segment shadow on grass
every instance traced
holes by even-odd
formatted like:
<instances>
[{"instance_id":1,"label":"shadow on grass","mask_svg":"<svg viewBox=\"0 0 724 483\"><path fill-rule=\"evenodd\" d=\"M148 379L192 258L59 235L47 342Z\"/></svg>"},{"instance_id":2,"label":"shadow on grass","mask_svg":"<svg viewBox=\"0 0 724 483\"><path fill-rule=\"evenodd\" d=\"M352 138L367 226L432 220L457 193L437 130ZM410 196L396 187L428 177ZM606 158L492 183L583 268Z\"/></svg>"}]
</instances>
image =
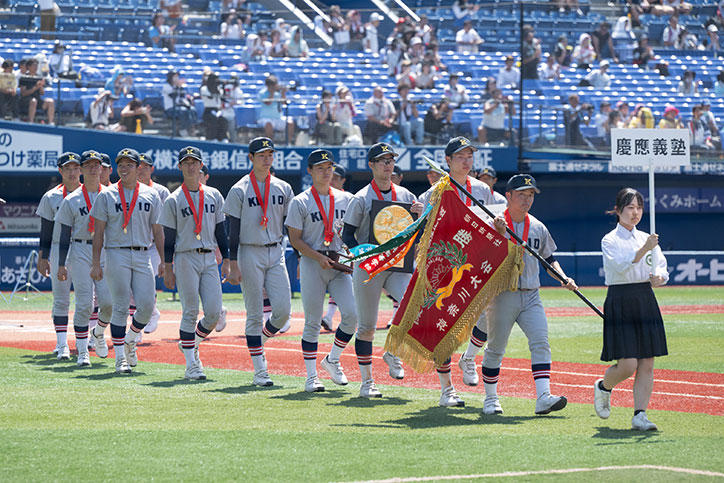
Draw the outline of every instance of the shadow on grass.
<instances>
[{"instance_id":1,"label":"shadow on grass","mask_svg":"<svg viewBox=\"0 0 724 483\"><path fill-rule=\"evenodd\" d=\"M407 404L412 400L396 397L368 398L358 397L354 397L346 400L339 401L336 405L345 407L358 408L366 408L382 406L399 406Z\"/></svg>"},{"instance_id":2,"label":"shadow on grass","mask_svg":"<svg viewBox=\"0 0 724 483\"><path fill-rule=\"evenodd\" d=\"M271 399L279 399L289 401L308 401L316 399L321 399L340 398L349 394L347 392L339 390L327 390L320 392L312 393L302 390L302 391L276 395L271 397Z\"/></svg>"},{"instance_id":3,"label":"shadow on grass","mask_svg":"<svg viewBox=\"0 0 724 483\"><path fill-rule=\"evenodd\" d=\"M282 390L286 388L281 385L277 385L266 387L261 387L251 384L247 385L237 386L231 387L227 387L214 389L207 392L215 392L227 394L243 394L254 393L258 392L261 393L269 391L273 391Z\"/></svg>"},{"instance_id":4,"label":"shadow on grass","mask_svg":"<svg viewBox=\"0 0 724 483\"><path fill-rule=\"evenodd\" d=\"M596 427L597 433L592 436L593 439L605 440L594 443L598 446L612 445L649 443L661 443L666 441L658 438L662 434L658 431L640 431L628 429L619 429L604 427Z\"/></svg>"},{"instance_id":5,"label":"shadow on grass","mask_svg":"<svg viewBox=\"0 0 724 483\"><path fill-rule=\"evenodd\" d=\"M437 406L424 409L410 414L403 418L388 421L388 422L411 429L423 429L439 427L452 426L487 425L518 425L536 418L535 416L520 416L506 417L502 415L483 415L481 409L476 407L452 408L445 408ZM470 415L477 416L477 418L471 420Z\"/></svg>"},{"instance_id":6,"label":"shadow on grass","mask_svg":"<svg viewBox=\"0 0 724 483\"><path fill-rule=\"evenodd\" d=\"M182 378L177 379L168 380L160 381L153 381L149 383L145 384L146 385L159 388L169 388L179 386L185 386L201 384L209 383L213 383L215 380L208 378L205 380L193 380Z\"/></svg>"},{"instance_id":7,"label":"shadow on grass","mask_svg":"<svg viewBox=\"0 0 724 483\"><path fill-rule=\"evenodd\" d=\"M72 359L64 361L58 360L56 355L51 353L47 353L43 354L23 355L20 359L24 359L24 363L37 365L40 366L53 366L63 364L68 364L72 362Z\"/></svg>"},{"instance_id":8,"label":"shadow on grass","mask_svg":"<svg viewBox=\"0 0 724 483\"><path fill-rule=\"evenodd\" d=\"M97 381L115 379L124 380L122 379L137 377L146 375L146 372L136 371L135 370L129 374L117 374L114 368L109 368L111 372L98 373L92 374L78 374L74 377L78 378L82 378L86 379L90 381Z\"/></svg>"}]
</instances>

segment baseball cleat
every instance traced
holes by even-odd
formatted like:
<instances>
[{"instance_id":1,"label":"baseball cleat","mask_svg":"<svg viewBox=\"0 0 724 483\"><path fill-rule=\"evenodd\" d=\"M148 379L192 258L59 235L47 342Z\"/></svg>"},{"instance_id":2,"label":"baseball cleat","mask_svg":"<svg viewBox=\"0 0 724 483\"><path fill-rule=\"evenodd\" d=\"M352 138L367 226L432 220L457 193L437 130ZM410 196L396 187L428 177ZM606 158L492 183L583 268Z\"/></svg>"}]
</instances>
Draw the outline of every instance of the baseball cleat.
<instances>
[{"instance_id":1,"label":"baseball cleat","mask_svg":"<svg viewBox=\"0 0 724 483\"><path fill-rule=\"evenodd\" d=\"M465 403L458 395L452 385L450 385L442 390L442 392L439 403L439 407L464 407Z\"/></svg>"},{"instance_id":2,"label":"baseball cleat","mask_svg":"<svg viewBox=\"0 0 724 483\"><path fill-rule=\"evenodd\" d=\"M287 332L290 329L291 325L291 321L289 318L287 321L281 329L279 329L278 333L282 334Z\"/></svg>"},{"instance_id":3,"label":"baseball cleat","mask_svg":"<svg viewBox=\"0 0 724 483\"><path fill-rule=\"evenodd\" d=\"M499 402L498 396L486 396L484 402L483 413L487 415L503 414L503 410Z\"/></svg>"},{"instance_id":4,"label":"baseball cleat","mask_svg":"<svg viewBox=\"0 0 724 483\"><path fill-rule=\"evenodd\" d=\"M270 377L266 369L260 369L254 373L253 380L253 385L264 387L268 387L273 386L273 382Z\"/></svg>"},{"instance_id":5,"label":"baseball cleat","mask_svg":"<svg viewBox=\"0 0 724 483\"><path fill-rule=\"evenodd\" d=\"M535 414L542 415L555 411L561 410L566 407L567 403L565 396L554 396L547 392L539 396L536 402Z\"/></svg>"},{"instance_id":6,"label":"baseball cleat","mask_svg":"<svg viewBox=\"0 0 724 483\"><path fill-rule=\"evenodd\" d=\"M199 364L195 363L186 367L185 374L185 379L192 380L206 380L207 378L203 371L203 368Z\"/></svg>"},{"instance_id":7,"label":"baseball cleat","mask_svg":"<svg viewBox=\"0 0 724 483\"><path fill-rule=\"evenodd\" d=\"M93 337L91 336L89 336L88 341L88 349L91 350L95 350L95 341ZM92 329L91 330L92 332Z\"/></svg>"},{"instance_id":8,"label":"baseball cleat","mask_svg":"<svg viewBox=\"0 0 724 483\"><path fill-rule=\"evenodd\" d=\"M331 332L333 332L333 323L325 318L322 318L321 323L321 328L326 331Z\"/></svg>"},{"instance_id":9,"label":"baseball cleat","mask_svg":"<svg viewBox=\"0 0 724 483\"><path fill-rule=\"evenodd\" d=\"M600 389L599 383L602 383L603 379L598 379L594 385L594 408L596 413L599 417L603 419L607 419L610 415L611 408L610 404L611 392Z\"/></svg>"},{"instance_id":10,"label":"baseball cleat","mask_svg":"<svg viewBox=\"0 0 724 483\"><path fill-rule=\"evenodd\" d=\"M148 324L144 327L143 332L147 333L151 333L155 331L156 330L158 326L158 322L160 317L160 313L157 308L154 308L154 311Z\"/></svg>"},{"instance_id":11,"label":"baseball cleat","mask_svg":"<svg viewBox=\"0 0 724 483\"><path fill-rule=\"evenodd\" d=\"M645 411L643 411L635 415L632 419L632 430L650 431L654 431L658 430L657 426L647 418Z\"/></svg>"},{"instance_id":12,"label":"baseball cleat","mask_svg":"<svg viewBox=\"0 0 724 483\"><path fill-rule=\"evenodd\" d=\"M107 358L109 351L104 335L96 336L94 330L90 330L90 340L94 341L96 355L101 358Z\"/></svg>"},{"instance_id":13,"label":"baseball cleat","mask_svg":"<svg viewBox=\"0 0 724 483\"><path fill-rule=\"evenodd\" d=\"M348 380L346 376L343 371L340 361L333 362L329 360L329 355L323 358L320 364L323 369L329 374L333 382L338 385L348 385Z\"/></svg>"},{"instance_id":14,"label":"baseball cleat","mask_svg":"<svg viewBox=\"0 0 724 483\"><path fill-rule=\"evenodd\" d=\"M55 345L57 346L53 349L52 354L56 356L57 356L57 355L59 351L60 347L59 345Z\"/></svg>"},{"instance_id":15,"label":"baseball cleat","mask_svg":"<svg viewBox=\"0 0 724 483\"><path fill-rule=\"evenodd\" d=\"M463 374L463 381L466 385L471 386L477 386L479 383L479 377L476 371L476 364L474 358L467 358L463 356L459 360L458 364Z\"/></svg>"},{"instance_id":16,"label":"baseball cleat","mask_svg":"<svg viewBox=\"0 0 724 483\"><path fill-rule=\"evenodd\" d=\"M305 385L305 392L324 392L325 390L324 386L320 381L317 375L307 377Z\"/></svg>"},{"instance_id":17,"label":"baseball cleat","mask_svg":"<svg viewBox=\"0 0 724 483\"><path fill-rule=\"evenodd\" d=\"M132 369L131 368L128 364L126 358L125 360L125 357L118 360L116 360L115 368L115 372L119 374L128 374L132 373Z\"/></svg>"},{"instance_id":18,"label":"baseball cleat","mask_svg":"<svg viewBox=\"0 0 724 483\"><path fill-rule=\"evenodd\" d=\"M124 352L127 362L130 367L135 367L138 361L137 356L136 349L137 339L129 342L127 340L124 344Z\"/></svg>"},{"instance_id":19,"label":"baseball cleat","mask_svg":"<svg viewBox=\"0 0 724 483\"><path fill-rule=\"evenodd\" d=\"M218 333L219 332L223 331L227 324L227 309L223 306L216 324L215 329Z\"/></svg>"},{"instance_id":20,"label":"baseball cleat","mask_svg":"<svg viewBox=\"0 0 724 483\"><path fill-rule=\"evenodd\" d=\"M91 366L90 360L89 358L89 354L86 350L86 352L79 352L78 355L77 362L77 366L82 367L87 367Z\"/></svg>"},{"instance_id":21,"label":"baseball cleat","mask_svg":"<svg viewBox=\"0 0 724 483\"><path fill-rule=\"evenodd\" d=\"M388 352L383 353L383 361L388 365L389 369L389 375L394 379L404 379L404 369L402 365L402 362L399 358Z\"/></svg>"},{"instance_id":22,"label":"baseball cleat","mask_svg":"<svg viewBox=\"0 0 724 483\"><path fill-rule=\"evenodd\" d=\"M58 348L57 357L58 360L70 360L70 352L69 347L68 345L64 345Z\"/></svg>"},{"instance_id":23,"label":"baseball cleat","mask_svg":"<svg viewBox=\"0 0 724 483\"><path fill-rule=\"evenodd\" d=\"M373 379L369 379L362 382L360 389L360 397L367 398L381 398L382 396L381 392L377 388L375 384Z\"/></svg>"}]
</instances>

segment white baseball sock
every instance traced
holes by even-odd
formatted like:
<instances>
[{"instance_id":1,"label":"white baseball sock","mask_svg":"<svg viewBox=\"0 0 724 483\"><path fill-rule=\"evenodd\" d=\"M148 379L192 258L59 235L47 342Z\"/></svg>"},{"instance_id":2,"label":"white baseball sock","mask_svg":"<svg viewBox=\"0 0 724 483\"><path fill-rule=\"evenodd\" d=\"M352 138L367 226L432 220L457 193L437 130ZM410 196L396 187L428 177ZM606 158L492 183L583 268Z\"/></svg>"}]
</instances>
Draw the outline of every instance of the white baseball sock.
<instances>
[{"instance_id":1,"label":"white baseball sock","mask_svg":"<svg viewBox=\"0 0 724 483\"><path fill-rule=\"evenodd\" d=\"M543 377L535 379L536 392L538 397L546 393L550 393L550 378L546 377Z\"/></svg>"},{"instance_id":2,"label":"white baseball sock","mask_svg":"<svg viewBox=\"0 0 724 483\"><path fill-rule=\"evenodd\" d=\"M307 375L307 377L317 376L317 360L315 359L306 359L305 357L304 362L305 366Z\"/></svg>"}]
</instances>

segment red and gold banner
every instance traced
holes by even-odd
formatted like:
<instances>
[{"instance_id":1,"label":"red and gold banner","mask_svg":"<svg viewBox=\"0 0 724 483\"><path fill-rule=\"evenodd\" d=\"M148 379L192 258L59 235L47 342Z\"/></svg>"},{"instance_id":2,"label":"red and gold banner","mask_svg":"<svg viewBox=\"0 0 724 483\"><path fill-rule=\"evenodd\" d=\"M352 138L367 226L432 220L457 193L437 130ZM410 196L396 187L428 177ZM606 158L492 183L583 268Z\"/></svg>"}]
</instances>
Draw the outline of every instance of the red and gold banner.
<instances>
[{"instance_id":1,"label":"red and gold banner","mask_svg":"<svg viewBox=\"0 0 724 483\"><path fill-rule=\"evenodd\" d=\"M399 357L418 372L427 372L446 361L458 347L469 339L472 329L483 310L497 294L507 290L515 290L523 267L523 248L515 245L499 234L463 204L447 179L440 181L431 199L432 209L419 245L415 271L390 328L385 345L386 350Z\"/></svg>"}]
</instances>

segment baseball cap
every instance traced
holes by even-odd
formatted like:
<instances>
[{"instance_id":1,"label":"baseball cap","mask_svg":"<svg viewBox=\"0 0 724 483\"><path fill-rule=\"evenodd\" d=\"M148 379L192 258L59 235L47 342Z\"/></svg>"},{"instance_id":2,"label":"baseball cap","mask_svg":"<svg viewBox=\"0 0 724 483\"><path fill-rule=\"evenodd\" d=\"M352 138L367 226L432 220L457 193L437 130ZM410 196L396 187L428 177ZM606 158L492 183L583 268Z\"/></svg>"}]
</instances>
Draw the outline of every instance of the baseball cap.
<instances>
[{"instance_id":1,"label":"baseball cap","mask_svg":"<svg viewBox=\"0 0 724 483\"><path fill-rule=\"evenodd\" d=\"M81 157L77 153L71 152L63 152L57 159L57 166L60 167L72 162L81 165Z\"/></svg>"},{"instance_id":2,"label":"baseball cap","mask_svg":"<svg viewBox=\"0 0 724 483\"><path fill-rule=\"evenodd\" d=\"M102 165L104 161L102 154L96 151L92 150L88 150L81 153L80 164L82 165L86 162L91 160L95 160L99 161Z\"/></svg>"},{"instance_id":3,"label":"baseball cap","mask_svg":"<svg viewBox=\"0 0 724 483\"><path fill-rule=\"evenodd\" d=\"M664 111L664 115L666 115L671 112L673 112L675 116L678 116L679 112L679 110L675 107L670 105L666 107Z\"/></svg>"},{"instance_id":4,"label":"baseball cap","mask_svg":"<svg viewBox=\"0 0 724 483\"><path fill-rule=\"evenodd\" d=\"M508 180L506 187L506 192L511 191L519 190L523 190L533 188L537 193L541 193L537 186L535 178L529 174L519 174L515 175Z\"/></svg>"},{"instance_id":5,"label":"baseball cap","mask_svg":"<svg viewBox=\"0 0 724 483\"><path fill-rule=\"evenodd\" d=\"M316 165L328 162L334 163L334 158L333 154L329 151L324 149L317 149L310 153L307 159L307 163L310 168Z\"/></svg>"},{"instance_id":6,"label":"baseball cap","mask_svg":"<svg viewBox=\"0 0 724 483\"><path fill-rule=\"evenodd\" d=\"M448 143L445 149L445 156L451 156L456 153L466 148L470 148L474 151L477 151L477 148L471 144L470 140L462 136L457 136L459 137L452 138Z\"/></svg>"},{"instance_id":7,"label":"baseball cap","mask_svg":"<svg viewBox=\"0 0 724 483\"><path fill-rule=\"evenodd\" d=\"M103 167L111 167L111 161L109 155L105 153L100 153L101 155L102 160L101 163Z\"/></svg>"},{"instance_id":8,"label":"baseball cap","mask_svg":"<svg viewBox=\"0 0 724 483\"><path fill-rule=\"evenodd\" d=\"M381 21L383 20L383 16L380 14L376 12L373 12L370 16L370 20L371 22L376 21Z\"/></svg>"},{"instance_id":9,"label":"baseball cap","mask_svg":"<svg viewBox=\"0 0 724 483\"><path fill-rule=\"evenodd\" d=\"M629 106L628 102L624 101L618 101L616 105L616 107L617 109L623 106Z\"/></svg>"},{"instance_id":10,"label":"baseball cap","mask_svg":"<svg viewBox=\"0 0 724 483\"><path fill-rule=\"evenodd\" d=\"M185 158L192 158L197 160L203 163L202 152L197 148L192 146L188 146L181 149L178 154L178 161L179 165Z\"/></svg>"},{"instance_id":11,"label":"baseball cap","mask_svg":"<svg viewBox=\"0 0 724 483\"><path fill-rule=\"evenodd\" d=\"M202 174L207 175L209 174L209 170L207 166L204 164L203 163L200 170Z\"/></svg>"},{"instance_id":12,"label":"baseball cap","mask_svg":"<svg viewBox=\"0 0 724 483\"><path fill-rule=\"evenodd\" d=\"M716 25L715 24L711 24L707 27L707 31L712 32L718 32L718 29Z\"/></svg>"},{"instance_id":13,"label":"baseball cap","mask_svg":"<svg viewBox=\"0 0 724 483\"><path fill-rule=\"evenodd\" d=\"M275 151L274 145L272 140L266 137L257 137L252 140L249 144L249 153L253 155L260 152L269 151Z\"/></svg>"},{"instance_id":14,"label":"baseball cap","mask_svg":"<svg viewBox=\"0 0 724 483\"><path fill-rule=\"evenodd\" d=\"M599 67L601 68L605 67L609 67L610 66L610 62L606 59L605 59L601 61L600 60Z\"/></svg>"},{"instance_id":15,"label":"baseball cap","mask_svg":"<svg viewBox=\"0 0 724 483\"><path fill-rule=\"evenodd\" d=\"M487 175L494 178L497 178L497 174L494 168L488 166L484 168L483 168L479 174L480 176L485 175Z\"/></svg>"},{"instance_id":16,"label":"baseball cap","mask_svg":"<svg viewBox=\"0 0 724 483\"><path fill-rule=\"evenodd\" d=\"M334 171L334 173L341 177L342 178L346 178L346 171L344 167L338 164L335 164Z\"/></svg>"},{"instance_id":17,"label":"baseball cap","mask_svg":"<svg viewBox=\"0 0 724 483\"><path fill-rule=\"evenodd\" d=\"M152 157L143 153L139 153L138 155L139 161L151 166L153 166L154 163Z\"/></svg>"},{"instance_id":18,"label":"baseball cap","mask_svg":"<svg viewBox=\"0 0 724 483\"><path fill-rule=\"evenodd\" d=\"M371 146L367 154L367 158L368 162L375 162L379 157L390 153L393 157L399 156L389 144L383 142L379 142Z\"/></svg>"},{"instance_id":19,"label":"baseball cap","mask_svg":"<svg viewBox=\"0 0 724 483\"><path fill-rule=\"evenodd\" d=\"M138 165L140 163L139 154L135 149L129 148L125 148L117 153L115 160L117 164L119 160L125 158L129 159L133 161Z\"/></svg>"}]
</instances>

